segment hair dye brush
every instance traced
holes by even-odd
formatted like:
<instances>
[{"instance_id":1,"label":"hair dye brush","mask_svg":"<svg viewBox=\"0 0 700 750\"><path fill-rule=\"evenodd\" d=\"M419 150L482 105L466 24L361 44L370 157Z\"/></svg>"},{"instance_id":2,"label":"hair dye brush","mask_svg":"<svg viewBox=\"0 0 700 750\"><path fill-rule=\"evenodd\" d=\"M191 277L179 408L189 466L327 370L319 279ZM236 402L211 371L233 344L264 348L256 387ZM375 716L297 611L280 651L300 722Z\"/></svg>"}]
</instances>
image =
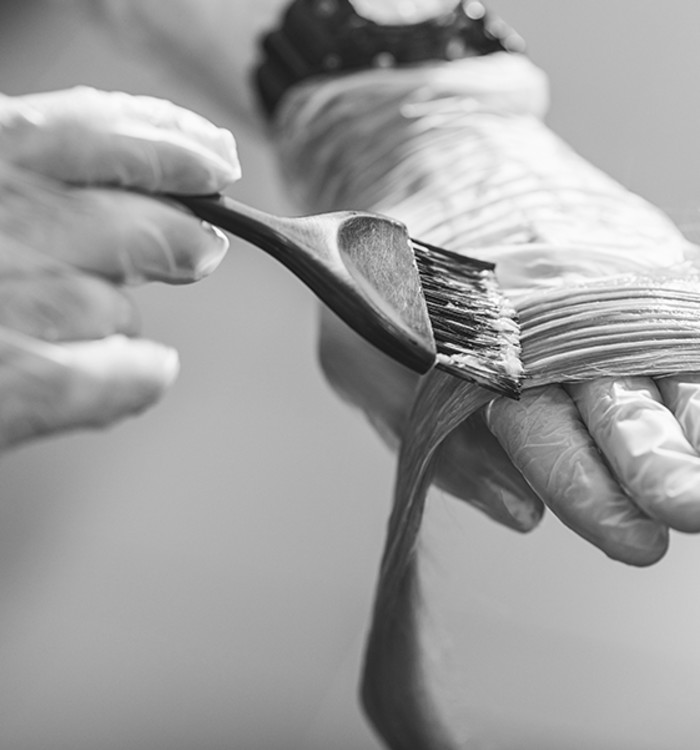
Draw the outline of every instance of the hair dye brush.
<instances>
[{"instance_id":1,"label":"hair dye brush","mask_svg":"<svg viewBox=\"0 0 700 750\"><path fill-rule=\"evenodd\" d=\"M496 283L493 265L410 239L406 226L393 219L369 212L345 211L294 218L274 216L221 195L174 198L205 220L269 253L302 280L328 307L369 342L414 371L424 374L435 365L502 393L517 397L520 386L519 333L514 310Z\"/></svg>"}]
</instances>

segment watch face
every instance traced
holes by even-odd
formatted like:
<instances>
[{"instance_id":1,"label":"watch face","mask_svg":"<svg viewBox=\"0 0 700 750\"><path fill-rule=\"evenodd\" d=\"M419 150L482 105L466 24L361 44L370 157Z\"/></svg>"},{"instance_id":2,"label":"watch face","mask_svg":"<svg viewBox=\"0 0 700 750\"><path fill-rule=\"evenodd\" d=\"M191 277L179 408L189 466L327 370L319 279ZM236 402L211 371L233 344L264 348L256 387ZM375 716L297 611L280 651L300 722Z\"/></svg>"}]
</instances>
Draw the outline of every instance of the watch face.
<instances>
[{"instance_id":1,"label":"watch face","mask_svg":"<svg viewBox=\"0 0 700 750\"><path fill-rule=\"evenodd\" d=\"M459 4L454 0L348 0L359 15L380 24L389 25L398 25L419 23L453 10Z\"/></svg>"}]
</instances>

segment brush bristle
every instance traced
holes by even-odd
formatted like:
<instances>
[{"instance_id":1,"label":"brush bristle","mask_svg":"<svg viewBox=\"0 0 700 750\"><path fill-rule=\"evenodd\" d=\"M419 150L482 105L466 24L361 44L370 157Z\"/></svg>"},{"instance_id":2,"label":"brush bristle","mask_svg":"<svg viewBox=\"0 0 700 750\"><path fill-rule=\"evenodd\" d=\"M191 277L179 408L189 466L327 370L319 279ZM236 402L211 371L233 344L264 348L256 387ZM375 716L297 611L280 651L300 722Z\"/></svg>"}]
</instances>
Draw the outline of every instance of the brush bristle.
<instances>
[{"instance_id":1,"label":"brush bristle","mask_svg":"<svg viewBox=\"0 0 700 750\"><path fill-rule=\"evenodd\" d=\"M514 307L503 293L496 279L493 264L411 239L437 347L437 367L512 397L517 397L520 393L523 370L520 358L520 331Z\"/></svg>"}]
</instances>

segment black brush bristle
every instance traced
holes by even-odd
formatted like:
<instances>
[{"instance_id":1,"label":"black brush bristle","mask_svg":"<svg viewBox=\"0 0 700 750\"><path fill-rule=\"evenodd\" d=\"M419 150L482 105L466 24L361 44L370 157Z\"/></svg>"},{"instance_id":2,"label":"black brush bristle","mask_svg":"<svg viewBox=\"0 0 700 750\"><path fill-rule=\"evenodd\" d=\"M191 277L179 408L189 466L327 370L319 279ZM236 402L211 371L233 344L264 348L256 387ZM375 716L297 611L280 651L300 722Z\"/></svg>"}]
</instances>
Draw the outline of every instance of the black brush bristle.
<instances>
[{"instance_id":1,"label":"black brush bristle","mask_svg":"<svg viewBox=\"0 0 700 750\"><path fill-rule=\"evenodd\" d=\"M506 395L517 398L520 392L523 372L520 356L520 332L514 307L503 293L496 279L493 264L456 253L421 241L411 240L437 346L437 367Z\"/></svg>"}]
</instances>

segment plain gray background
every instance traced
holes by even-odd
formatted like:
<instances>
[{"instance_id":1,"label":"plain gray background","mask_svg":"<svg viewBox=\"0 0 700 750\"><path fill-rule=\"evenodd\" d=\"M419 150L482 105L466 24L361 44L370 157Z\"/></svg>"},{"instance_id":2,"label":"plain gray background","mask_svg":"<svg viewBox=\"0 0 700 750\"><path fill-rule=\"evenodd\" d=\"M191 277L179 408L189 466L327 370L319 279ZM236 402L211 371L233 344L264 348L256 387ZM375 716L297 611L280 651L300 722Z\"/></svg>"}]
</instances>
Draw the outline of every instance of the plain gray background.
<instances>
[{"instance_id":1,"label":"plain gray background","mask_svg":"<svg viewBox=\"0 0 700 750\"><path fill-rule=\"evenodd\" d=\"M138 289L146 334L179 348L184 369L167 399L149 414L108 431L46 441L4 457L0 469L0 744L1 750L371 750L379 747L358 710L355 694L362 646L391 491L393 458L359 417L332 396L315 365L315 301L293 278L260 252L236 242L219 273L195 287ZM675 535L668 558L649 570L633 570L609 561L548 517L538 531L522 538L435 493L428 520L433 565L444 582L439 609L446 615L463 678L464 710L490 750L695 750L700 732L700 646L700 539ZM501 0L490 4L528 40L531 55L551 76L554 103L548 122L581 152L629 186L670 211L690 232L700 236L700 93L697 89L699 8L695 0L587 0ZM235 128L226 110L161 70L151 70L87 26L61 4L18 0L0 5L0 90L10 94L66 87L77 83L165 95ZM235 194L263 208L285 211L286 202L263 142L242 133L240 147L245 176Z\"/></svg>"}]
</instances>

